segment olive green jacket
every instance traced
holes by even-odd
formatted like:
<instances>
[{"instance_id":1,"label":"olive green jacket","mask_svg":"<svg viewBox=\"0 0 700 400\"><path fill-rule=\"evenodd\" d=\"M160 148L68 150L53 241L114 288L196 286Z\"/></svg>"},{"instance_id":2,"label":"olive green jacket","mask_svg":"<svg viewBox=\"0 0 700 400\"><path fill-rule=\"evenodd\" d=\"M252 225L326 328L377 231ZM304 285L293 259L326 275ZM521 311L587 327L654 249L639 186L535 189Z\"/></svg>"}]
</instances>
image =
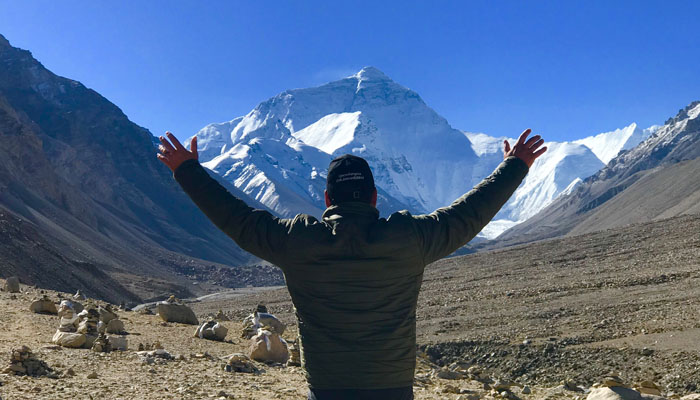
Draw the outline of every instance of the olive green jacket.
<instances>
[{"instance_id":1,"label":"olive green jacket","mask_svg":"<svg viewBox=\"0 0 700 400\"><path fill-rule=\"evenodd\" d=\"M194 159L185 162L174 171L175 179L207 217L243 249L282 268L298 319L302 359L310 386L317 389L341 389L345 388L376 389L412 386L416 353L416 304L425 266L452 253L473 238L495 215L516 189L528 172L526 164L518 158L509 157L484 181L450 205L426 215L413 216L407 211L396 212L386 219L380 218L376 208L366 203L349 202L328 207L320 221L311 215L300 214L290 219L279 218L266 211L251 208L220 185Z\"/></svg>"}]
</instances>

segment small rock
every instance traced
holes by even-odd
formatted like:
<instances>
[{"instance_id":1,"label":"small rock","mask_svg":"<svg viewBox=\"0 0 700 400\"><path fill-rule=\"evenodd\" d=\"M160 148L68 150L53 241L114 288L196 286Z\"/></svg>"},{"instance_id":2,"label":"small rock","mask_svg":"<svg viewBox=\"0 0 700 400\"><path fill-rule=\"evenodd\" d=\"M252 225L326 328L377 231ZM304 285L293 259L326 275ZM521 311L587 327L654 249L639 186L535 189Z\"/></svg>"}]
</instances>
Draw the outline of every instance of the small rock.
<instances>
[{"instance_id":1,"label":"small rock","mask_svg":"<svg viewBox=\"0 0 700 400\"><path fill-rule=\"evenodd\" d=\"M600 383L602 387L620 387L627 388L627 386L625 385L620 377L615 375L611 375L603 378Z\"/></svg>"},{"instance_id":2,"label":"small rock","mask_svg":"<svg viewBox=\"0 0 700 400\"><path fill-rule=\"evenodd\" d=\"M20 285L19 278L15 276L7 278L3 287L3 291L5 291L11 293L19 293L20 291Z\"/></svg>"},{"instance_id":3,"label":"small rock","mask_svg":"<svg viewBox=\"0 0 700 400\"><path fill-rule=\"evenodd\" d=\"M87 375L86 378L89 379L96 379L98 378L98 374L97 373L93 371L93 372Z\"/></svg>"},{"instance_id":4,"label":"small rock","mask_svg":"<svg viewBox=\"0 0 700 400\"><path fill-rule=\"evenodd\" d=\"M211 340L222 341L225 339L228 329L215 320L211 320L206 322L199 326L195 333L195 337Z\"/></svg>"},{"instance_id":5,"label":"small rock","mask_svg":"<svg viewBox=\"0 0 700 400\"><path fill-rule=\"evenodd\" d=\"M451 371L446 369L442 369L438 371L437 371L435 375L437 378L449 380L455 380L462 379L464 378L463 374L460 373L456 371Z\"/></svg>"},{"instance_id":6,"label":"small rock","mask_svg":"<svg viewBox=\"0 0 700 400\"><path fill-rule=\"evenodd\" d=\"M234 353L227 357L228 359L227 363L224 365L224 369L228 372L255 373L260 371L251 361L248 357L242 354L238 353Z\"/></svg>"},{"instance_id":7,"label":"small rock","mask_svg":"<svg viewBox=\"0 0 700 400\"><path fill-rule=\"evenodd\" d=\"M50 314L55 315L59 313L53 301L49 299L45 294L43 296L33 301L30 306L30 311L35 312L33 313Z\"/></svg>"},{"instance_id":8,"label":"small rock","mask_svg":"<svg viewBox=\"0 0 700 400\"><path fill-rule=\"evenodd\" d=\"M522 389L521 393L526 395L531 393L531 390L529 386L524 386Z\"/></svg>"},{"instance_id":9,"label":"small rock","mask_svg":"<svg viewBox=\"0 0 700 400\"><path fill-rule=\"evenodd\" d=\"M646 347L644 347L641 352L642 355L644 356L648 356L652 355L654 351L653 350Z\"/></svg>"}]
</instances>

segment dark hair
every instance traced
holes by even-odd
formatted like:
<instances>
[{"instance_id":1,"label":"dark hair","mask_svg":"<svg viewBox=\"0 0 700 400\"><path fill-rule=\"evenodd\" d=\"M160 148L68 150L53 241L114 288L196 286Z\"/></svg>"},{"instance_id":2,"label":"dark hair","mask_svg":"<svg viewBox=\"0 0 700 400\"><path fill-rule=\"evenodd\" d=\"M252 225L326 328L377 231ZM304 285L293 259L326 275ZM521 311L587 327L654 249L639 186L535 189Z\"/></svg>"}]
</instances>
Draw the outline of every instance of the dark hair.
<instances>
[{"instance_id":1,"label":"dark hair","mask_svg":"<svg viewBox=\"0 0 700 400\"><path fill-rule=\"evenodd\" d=\"M348 154L335 158L329 165L327 179L327 191L333 205L351 201L371 202L373 194L376 189L372 172L367 161L360 157Z\"/></svg>"}]
</instances>

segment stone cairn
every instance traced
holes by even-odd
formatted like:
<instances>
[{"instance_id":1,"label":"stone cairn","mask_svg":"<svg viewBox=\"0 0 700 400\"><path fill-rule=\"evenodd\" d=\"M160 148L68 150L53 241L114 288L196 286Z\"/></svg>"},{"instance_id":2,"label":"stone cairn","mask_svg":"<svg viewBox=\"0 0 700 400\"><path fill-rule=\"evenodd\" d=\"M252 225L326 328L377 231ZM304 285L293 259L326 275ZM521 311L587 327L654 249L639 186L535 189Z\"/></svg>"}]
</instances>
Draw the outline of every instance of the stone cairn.
<instances>
[{"instance_id":1,"label":"stone cairn","mask_svg":"<svg viewBox=\"0 0 700 400\"><path fill-rule=\"evenodd\" d=\"M43 361L35 357L29 347L25 346L21 346L21 347L13 349L11 353L10 364L3 372L7 374L24 375L36 377L41 376L47 376L51 378L58 378L58 374Z\"/></svg>"},{"instance_id":2,"label":"stone cairn","mask_svg":"<svg viewBox=\"0 0 700 400\"><path fill-rule=\"evenodd\" d=\"M278 363L285 364L289 359L289 350L286 342L281 336L285 329L285 325L273 315L267 312L267 308L263 305L258 305L255 311L243 320L244 325L241 337L250 339L249 349L247 354L251 359L268 363Z\"/></svg>"},{"instance_id":3,"label":"stone cairn","mask_svg":"<svg viewBox=\"0 0 700 400\"><path fill-rule=\"evenodd\" d=\"M298 336L289 346L289 359L287 362L287 366L301 366L300 352L299 341Z\"/></svg>"},{"instance_id":4,"label":"stone cairn","mask_svg":"<svg viewBox=\"0 0 700 400\"><path fill-rule=\"evenodd\" d=\"M112 351L112 347L109 340L105 334L101 332L94 341L92 345L91 350L95 352L108 352Z\"/></svg>"}]
</instances>

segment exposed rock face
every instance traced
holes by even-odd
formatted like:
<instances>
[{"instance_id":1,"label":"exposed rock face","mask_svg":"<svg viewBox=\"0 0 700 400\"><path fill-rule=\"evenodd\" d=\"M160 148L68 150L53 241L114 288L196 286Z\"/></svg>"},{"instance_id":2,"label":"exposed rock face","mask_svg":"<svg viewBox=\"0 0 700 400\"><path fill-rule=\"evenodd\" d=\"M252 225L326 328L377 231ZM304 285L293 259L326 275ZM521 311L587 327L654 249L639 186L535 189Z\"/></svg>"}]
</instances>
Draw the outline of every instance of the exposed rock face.
<instances>
[{"instance_id":1,"label":"exposed rock face","mask_svg":"<svg viewBox=\"0 0 700 400\"><path fill-rule=\"evenodd\" d=\"M225 339L228 329L219 323L219 322L211 320L213 321L208 321L199 326L195 333L195 337L198 337L204 339L222 341Z\"/></svg>"},{"instance_id":2,"label":"exposed rock face","mask_svg":"<svg viewBox=\"0 0 700 400\"><path fill-rule=\"evenodd\" d=\"M30 306L30 310L35 313L50 314L55 315L59 313L53 301L49 299L45 294L40 298L36 299L32 302Z\"/></svg>"},{"instance_id":3,"label":"exposed rock face","mask_svg":"<svg viewBox=\"0 0 700 400\"><path fill-rule=\"evenodd\" d=\"M5 291L11 293L18 293L20 292L19 279L18 277L8 277L3 287L3 291Z\"/></svg>"},{"instance_id":4,"label":"exposed rock face","mask_svg":"<svg viewBox=\"0 0 700 400\"><path fill-rule=\"evenodd\" d=\"M199 322L193 311L179 300L172 295L168 300L157 303L157 314L166 322L174 322L194 325L198 325Z\"/></svg>"},{"instance_id":5,"label":"exposed rock face","mask_svg":"<svg viewBox=\"0 0 700 400\"><path fill-rule=\"evenodd\" d=\"M265 362L286 363L289 358L289 352L286 342L281 338L279 334L270 332L266 330L260 329L257 335L253 336L250 340L249 357L254 360Z\"/></svg>"}]
</instances>

